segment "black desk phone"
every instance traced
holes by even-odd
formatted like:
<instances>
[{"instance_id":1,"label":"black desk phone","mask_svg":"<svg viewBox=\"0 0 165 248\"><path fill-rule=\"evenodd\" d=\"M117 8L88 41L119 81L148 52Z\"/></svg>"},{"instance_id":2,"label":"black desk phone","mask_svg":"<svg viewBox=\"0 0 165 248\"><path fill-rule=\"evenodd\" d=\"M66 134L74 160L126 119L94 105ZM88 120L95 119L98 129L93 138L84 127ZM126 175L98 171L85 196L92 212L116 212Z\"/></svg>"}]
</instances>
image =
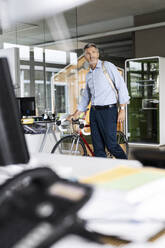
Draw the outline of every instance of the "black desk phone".
<instances>
[{"instance_id":1,"label":"black desk phone","mask_svg":"<svg viewBox=\"0 0 165 248\"><path fill-rule=\"evenodd\" d=\"M5 248L47 248L49 247L62 237L77 230L76 225L78 224L76 213L89 199L92 193L92 189L90 186L60 178L54 171L46 167L38 168L24 171L8 181L0 187L0 247Z\"/></svg>"}]
</instances>

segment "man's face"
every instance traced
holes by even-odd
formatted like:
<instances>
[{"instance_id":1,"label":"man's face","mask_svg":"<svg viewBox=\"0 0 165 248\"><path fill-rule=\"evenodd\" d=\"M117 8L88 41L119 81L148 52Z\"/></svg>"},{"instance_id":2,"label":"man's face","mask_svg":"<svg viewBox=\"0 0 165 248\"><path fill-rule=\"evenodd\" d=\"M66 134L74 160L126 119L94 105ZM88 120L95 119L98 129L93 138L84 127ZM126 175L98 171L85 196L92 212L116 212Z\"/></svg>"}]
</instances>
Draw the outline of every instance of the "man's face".
<instances>
[{"instance_id":1,"label":"man's face","mask_svg":"<svg viewBox=\"0 0 165 248\"><path fill-rule=\"evenodd\" d=\"M95 66L97 63L99 57L99 53L97 48L93 47L88 47L90 48L85 49L85 58L88 62L90 65L91 66Z\"/></svg>"}]
</instances>

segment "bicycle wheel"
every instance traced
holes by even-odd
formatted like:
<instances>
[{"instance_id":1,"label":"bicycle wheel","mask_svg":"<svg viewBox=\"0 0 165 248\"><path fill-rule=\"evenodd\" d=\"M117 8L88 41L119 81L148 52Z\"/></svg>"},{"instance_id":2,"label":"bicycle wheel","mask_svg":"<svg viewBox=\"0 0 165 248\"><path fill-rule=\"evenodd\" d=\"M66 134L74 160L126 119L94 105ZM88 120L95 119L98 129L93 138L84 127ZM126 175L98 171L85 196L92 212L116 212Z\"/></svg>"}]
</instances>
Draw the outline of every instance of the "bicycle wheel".
<instances>
[{"instance_id":1,"label":"bicycle wheel","mask_svg":"<svg viewBox=\"0 0 165 248\"><path fill-rule=\"evenodd\" d=\"M128 157L128 148L129 150L128 146L128 142L127 139L125 135L122 131L117 131L117 142L122 148ZM108 158L114 158L114 156L109 152L107 148L106 149L106 154Z\"/></svg>"},{"instance_id":2,"label":"bicycle wheel","mask_svg":"<svg viewBox=\"0 0 165 248\"><path fill-rule=\"evenodd\" d=\"M87 151L85 145L82 140L80 136L74 135L68 135L63 137L62 137L55 145L52 150L51 153L60 154L80 156L87 156Z\"/></svg>"}]
</instances>

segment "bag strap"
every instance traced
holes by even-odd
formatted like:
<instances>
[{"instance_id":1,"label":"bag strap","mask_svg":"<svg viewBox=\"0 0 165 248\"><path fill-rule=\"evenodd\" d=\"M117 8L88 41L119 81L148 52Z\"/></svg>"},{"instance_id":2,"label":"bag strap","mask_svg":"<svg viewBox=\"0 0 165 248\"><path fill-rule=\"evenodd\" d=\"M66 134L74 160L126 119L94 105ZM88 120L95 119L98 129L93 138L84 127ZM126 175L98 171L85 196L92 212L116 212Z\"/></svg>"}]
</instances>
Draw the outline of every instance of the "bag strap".
<instances>
[{"instance_id":1,"label":"bag strap","mask_svg":"<svg viewBox=\"0 0 165 248\"><path fill-rule=\"evenodd\" d=\"M104 61L102 61L102 66L103 72L108 80L111 86L115 93L117 101L118 101L118 93L116 88L110 77L110 76L107 71L104 64Z\"/></svg>"}]
</instances>

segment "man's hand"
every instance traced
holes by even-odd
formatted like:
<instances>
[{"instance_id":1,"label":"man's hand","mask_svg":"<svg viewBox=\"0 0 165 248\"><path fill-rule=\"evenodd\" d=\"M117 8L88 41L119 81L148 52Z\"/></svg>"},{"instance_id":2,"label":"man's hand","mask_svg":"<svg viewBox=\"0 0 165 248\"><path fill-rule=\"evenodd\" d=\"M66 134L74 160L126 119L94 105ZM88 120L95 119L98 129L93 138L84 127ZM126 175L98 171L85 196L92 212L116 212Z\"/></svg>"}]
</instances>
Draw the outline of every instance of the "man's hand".
<instances>
[{"instance_id":1,"label":"man's hand","mask_svg":"<svg viewBox=\"0 0 165 248\"><path fill-rule=\"evenodd\" d=\"M73 117L73 114L69 114L71 115L68 115L66 119L67 121L71 121Z\"/></svg>"},{"instance_id":2,"label":"man's hand","mask_svg":"<svg viewBox=\"0 0 165 248\"><path fill-rule=\"evenodd\" d=\"M125 110L120 109L118 113L118 122L123 122L125 119Z\"/></svg>"},{"instance_id":3,"label":"man's hand","mask_svg":"<svg viewBox=\"0 0 165 248\"><path fill-rule=\"evenodd\" d=\"M73 119L78 119L80 116L81 115L85 113L77 110L72 114L68 115L67 120L69 120L69 121ZM81 118L82 118L82 117L81 116Z\"/></svg>"}]
</instances>

